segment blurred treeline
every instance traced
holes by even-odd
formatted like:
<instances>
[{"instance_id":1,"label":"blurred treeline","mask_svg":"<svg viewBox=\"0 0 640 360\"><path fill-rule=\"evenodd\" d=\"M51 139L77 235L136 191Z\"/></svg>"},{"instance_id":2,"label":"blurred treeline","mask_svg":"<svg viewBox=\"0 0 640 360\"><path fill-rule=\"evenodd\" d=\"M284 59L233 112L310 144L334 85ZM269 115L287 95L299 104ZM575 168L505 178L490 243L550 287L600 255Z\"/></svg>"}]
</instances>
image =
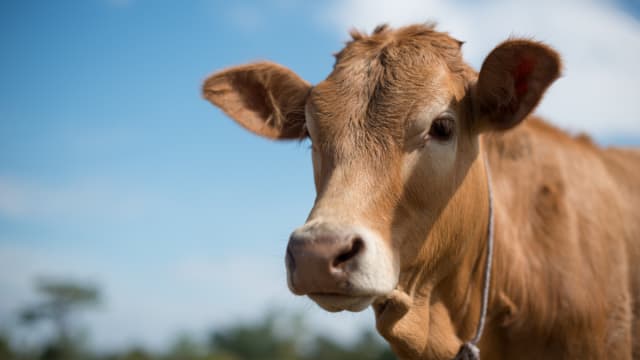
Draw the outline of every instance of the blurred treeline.
<instances>
[{"instance_id":1,"label":"blurred treeline","mask_svg":"<svg viewBox=\"0 0 640 360\"><path fill-rule=\"evenodd\" d=\"M185 360L357 360L391 360L395 359L387 345L382 343L377 336L370 332L363 332L356 341L346 344L335 339L321 335L312 335L305 327L302 317L280 312L272 312L257 322L241 324L216 330L197 339L186 335L179 336L166 350L152 350L141 347L96 352L88 346L87 335L73 320L75 313L96 307L101 301L100 290L92 285L56 280L40 280L36 283L40 301L26 306L17 314L22 327L32 327L40 323L49 323L55 330L51 337L42 339L41 343L18 346L16 340L8 329L0 329L0 360Z\"/></svg>"}]
</instances>

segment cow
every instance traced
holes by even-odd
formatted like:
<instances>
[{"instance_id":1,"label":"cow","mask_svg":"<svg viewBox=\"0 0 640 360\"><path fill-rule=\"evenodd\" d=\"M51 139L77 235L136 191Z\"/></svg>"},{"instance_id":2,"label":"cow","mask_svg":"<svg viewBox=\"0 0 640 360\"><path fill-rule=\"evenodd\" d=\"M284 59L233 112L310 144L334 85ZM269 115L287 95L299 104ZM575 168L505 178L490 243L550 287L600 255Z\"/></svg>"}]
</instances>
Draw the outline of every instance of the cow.
<instances>
[{"instance_id":1,"label":"cow","mask_svg":"<svg viewBox=\"0 0 640 360\"><path fill-rule=\"evenodd\" d=\"M296 295L306 295L326 311L360 311L372 305L378 330L398 357L405 359L450 359L461 356L467 344L473 357L478 347L484 359L640 359L640 150L600 147L584 135L570 135L531 114L548 87L562 74L561 58L552 47L529 39L509 38L490 51L478 73L462 59L460 42L429 23L395 28L381 25L369 34L352 30L351 39L337 55L331 74L313 86L288 69L269 61L222 69L204 81L203 96L252 133L274 140L311 140L316 200L305 224L292 233L285 254L288 288Z\"/></svg>"}]
</instances>

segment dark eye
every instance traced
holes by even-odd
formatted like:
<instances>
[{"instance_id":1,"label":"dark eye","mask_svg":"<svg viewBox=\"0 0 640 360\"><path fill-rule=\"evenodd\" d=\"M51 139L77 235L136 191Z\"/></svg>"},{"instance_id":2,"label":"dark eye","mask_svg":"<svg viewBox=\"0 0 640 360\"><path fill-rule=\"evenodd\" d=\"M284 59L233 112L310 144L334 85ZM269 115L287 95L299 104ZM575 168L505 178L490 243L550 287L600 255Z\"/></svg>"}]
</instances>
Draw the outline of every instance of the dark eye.
<instances>
[{"instance_id":1,"label":"dark eye","mask_svg":"<svg viewBox=\"0 0 640 360\"><path fill-rule=\"evenodd\" d=\"M454 126L455 124L453 118L448 116L444 116L438 118L433 121L430 128L428 133L429 137L440 141L444 141L448 140L452 137L454 130Z\"/></svg>"}]
</instances>

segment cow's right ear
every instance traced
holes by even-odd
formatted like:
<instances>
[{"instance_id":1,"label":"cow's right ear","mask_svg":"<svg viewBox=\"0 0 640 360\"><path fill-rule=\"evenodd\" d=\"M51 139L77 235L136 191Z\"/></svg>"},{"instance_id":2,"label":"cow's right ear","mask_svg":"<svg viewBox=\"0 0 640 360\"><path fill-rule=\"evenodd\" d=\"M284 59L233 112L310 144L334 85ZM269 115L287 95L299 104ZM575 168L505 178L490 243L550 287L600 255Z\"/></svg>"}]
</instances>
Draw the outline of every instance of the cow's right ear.
<instances>
[{"instance_id":1,"label":"cow's right ear","mask_svg":"<svg viewBox=\"0 0 640 360\"><path fill-rule=\"evenodd\" d=\"M498 46L488 55L483 64L475 87L474 104L475 123L478 131L493 130L506 130L520 123L538 104L547 88L560 76L561 66L561 60L557 52L544 44L524 39L513 39L504 42Z\"/></svg>"},{"instance_id":2,"label":"cow's right ear","mask_svg":"<svg viewBox=\"0 0 640 360\"><path fill-rule=\"evenodd\" d=\"M311 86L289 69L270 62L261 62L232 68L214 74L206 80L203 86L203 96L248 130L258 135L272 139L302 139L305 135L305 105Z\"/></svg>"}]
</instances>

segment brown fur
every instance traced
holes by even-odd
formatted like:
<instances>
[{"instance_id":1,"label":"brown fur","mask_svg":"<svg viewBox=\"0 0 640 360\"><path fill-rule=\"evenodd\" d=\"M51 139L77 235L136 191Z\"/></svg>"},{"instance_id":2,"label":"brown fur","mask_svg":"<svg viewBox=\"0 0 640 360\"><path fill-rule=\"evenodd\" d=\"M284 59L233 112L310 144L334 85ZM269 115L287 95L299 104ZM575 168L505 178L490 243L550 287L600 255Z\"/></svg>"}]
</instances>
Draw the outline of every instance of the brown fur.
<instances>
[{"instance_id":1,"label":"brown fur","mask_svg":"<svg viewBox=\"0 0 640 360\"><path fill-rule=\"evenodd\" d=\"M545 45L525 40L509 40L492 51L478 74L461 59L461 43L429 25L415 25L394 30L382 25L370 35L352 31L352 41L336 55L336 64L328 78L313 88L288 70L274 64L262 63L234 68L213 75L205 84L205 96L246 128L264 137L279 138L310 136L313 144L314 172L318 196L310 217L326 214L373 228L387 241L400 260L400 276L397 290L374 305L378 329L402 359L451 359L462 343L472 337L478 324L487 244L488 192L484 158L490 170L495 208L495 251L487 326L480 344L482 359L640 359L640 273L636 265L640 258L640 151L598 148L585 136L574 138L534 117L523 121L561 71L559 55ZM423 135L430 129L419 114L443 102L455 115L455 141L440 143Z\"/></svg>"}]
</instances>

